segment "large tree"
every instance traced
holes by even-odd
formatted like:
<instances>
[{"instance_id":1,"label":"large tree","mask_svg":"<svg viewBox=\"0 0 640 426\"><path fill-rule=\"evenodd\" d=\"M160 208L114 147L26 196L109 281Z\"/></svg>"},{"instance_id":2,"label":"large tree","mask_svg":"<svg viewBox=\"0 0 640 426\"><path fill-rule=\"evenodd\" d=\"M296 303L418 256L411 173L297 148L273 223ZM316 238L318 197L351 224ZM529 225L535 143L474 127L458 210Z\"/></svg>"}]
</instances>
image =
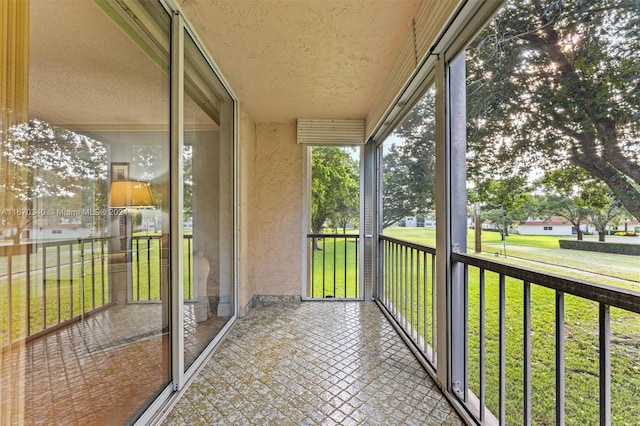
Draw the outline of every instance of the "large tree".
<instances>
[{"instance_id":1,"label":"large tree","mask_svg":"<svg viewBox=\"0 0 640 426\"><path fill-rule=\"evenodd\" d=\"M587 215L589 223L593 225L598 233L599 241L604 242L608 226L613 222L619 219L624 210L621 207L621 202L611 195L609 189L603 184L588 186L581 196L584 200L584 203L589 206Z\"/></svg>"},{"instance_id":2,"label":"large tree","mask_svg":"<svg viewBox=\"0 0 640 426\"><path fill-rule=\"evenodd\" d=\"M601 187L605 185L602 182L592 177L589 173L584 170L574 166L550 171L540 180L539 184L546 195L541 200L541 205L540 214L545 217L557 216L565 219L572 224L576 230L577 236L577 240L583 240L583 231L581 227L586 223L589 217L591 207L589 204L591 201L588 196L589 188L597 185Z\"/></svg>"},{"instance_id":3,"label":"large tree","mask_svg":"<svg viewBox=\"0 0 640 426\"><path fill-rule=\"evenodd\" d=\"M337 147L313 147L312 152L312 199L311 228L314 233L320 232L325 224L330 222L334 225L345 227L347 222L357 219L359 208L359 174L358 161L352 157L347 148Z\"/></svg>"},{"instance_id":4,"label":"large tree","mask_svg":"<svg viewBox=\"0 0 640 426\"><path fill-rule=\"evenodd\" d=\"M525 221L531 214L533 210L532 201L525 177L521 176L512 176L512 177L483 182L477 189L477 197L484 205L482 211L482 220L494 223L500 232L503 239L509 235L509 227L513 224Z\"/></svg>"},{"instance_id":5,"label":"large tree","mask_svg":"<svg viewBox=\"0 0 640 426\"><path fill-rule=\"evenodd\" d=\"M2 176L0 183L0 194L1 218L3 227L11 232L15 243L19 243L22 231L35 220L45 220L50 223L61 219L56 210L72 210L79 211L86 209L92 211L91 222L84 218L86 224L93 227L95 231L102 229L106 223L105 215L99 214L107 205L107 149L103 144L89 137L35 119L13 126L2 139L3 147L0 169ZM46 211L41 209L42 205L46 206ZM43 203L36 206L35 201Z\"/></svg>"},{"instance_id":6,"label":"large tree","mask_svg":"<svg viewBox=\"0 0 640 426\"><path fill-rule=\"evenodd\" d=\"M395 131L393 142L384 155L383 164L383 227L393 224L405 217L417 215L427 215L435 209L435 93L431 89L418 103Z\"/></svg>"},{"instance_id":7,"label":"large tree","mask_svg":"<svg viewBox=\"0 0 640 426\"><path fill-rule=\"evenodd\" d=\"M640 9L636 0L533 0L526 2L511 0L498 13L472 44L467 53L468 75L468 149L470 153L469 176L479 181L497 174L528 173L537 169L549 170L570 164L581 168L605 183L615 196L633 216L640 220L640 91L637 84L640 71Z\"/></svg>"}]
</instances>

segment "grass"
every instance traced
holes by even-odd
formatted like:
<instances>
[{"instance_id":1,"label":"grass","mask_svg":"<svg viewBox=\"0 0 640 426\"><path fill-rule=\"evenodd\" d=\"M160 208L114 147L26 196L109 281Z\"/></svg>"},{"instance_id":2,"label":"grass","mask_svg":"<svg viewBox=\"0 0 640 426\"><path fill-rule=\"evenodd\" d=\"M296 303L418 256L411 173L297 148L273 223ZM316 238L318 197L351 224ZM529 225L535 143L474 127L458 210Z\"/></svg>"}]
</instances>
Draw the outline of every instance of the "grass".
<instances>
[{"instance_id":1,"label":"grass","mask_svg":"<svg viewBox=\"0 0 640 426\"><path fill-rule=\"evenodd\" d=\"M133 300L160 300L160 277L162 269L160 259L160 233L152 234L150 239L145 239L148 233L140 233L141 239L132 241L133 251L138 255L132 259L132 278L133 276L132 297ZM183 266L183 292L185 300L191 300L194 296L193 269L193 261L195 254L193 252L192 239L186 237L183 241L183 257L184 261Z\"/></svg>"},{"instance_id":2,"label":"grass","mask_svg":"<svg viewBox=\"0 0 640 426\"><path fill-rule=\"evenodd\" d=\"M310 277L309 296L313 298L359 298L359 287L358 283L359 269L359 246L354 239L327 238L317 240L317 246L314 251L309 243L309 253L312 258L309 273Z\"/></svg>"},{"instance_id":3,"label":"grass","mask_svg":"<svg viewBox=\"0 0 640 426\"><path fill-rule=\"evenodd\" d=\"M598 403L593 394L598 388L598 304L567 295L565 299L565 375L567 424L590 424L598 418ZM533 386L533 424L554 424L555 406L555 292L540 286L531 285L532 310L532 321L531 325ZM611 314L612 346L612 360L613 416L618 424L639 424L640 420L638 413L626 413L624 407L632 405L637 401L640 378L637 373L633 377L628 374L640 368L638 349L640 342L640 329L637 315L614 309ZM523 288L522 283L512 279L506 279L505 288L506 311L507 397L507 424L521 424L523 408ZM499 287L497 274L487 274L485 286L486 295L485 324L487 406L494 412L498 414L498 343ZM479 395L479 287L477 271L470 271L468 329L469 348L470 388Z\"/></svg>"},{"instance_id":4,"label":"grass","mask_svg":"<svg viewBox=\"0 0 640 426\"><path fill-rule=\"evenodd\" d=\"M592 302L568 295L565 298L565 373L566 425L598 424L598 305ZM596 254L559 249L558 237L514 236L507 237L507 254L517 254L520 258L500 257L501 260L545 271L616 286L638 290L637 282L640 259L630 256ZM611 309L612 424L640 424L640 414L636 408L640 392L640 323L638 315L617 309ZM533 284L531 288L532 306L531 311L533 424L554 424L555 418L555 292ZM523 328L523 284L508 277L505 281L506 319L506 424L523 424L524 395ZM494 414L498 414L499 287L497 274L487 273L485 284L485 365L486 405ZM469 278L468 346L469 387L475 394L479 395L479 272L470 267ZM393 228L384 233L393 237L433 246L435 242L434 230L411 228ZM423 297L410 303L392 298L401 308L404 316L417 315L418 310L431 309L430 300L425 307ZM483 237L483 250L501 247L500 234L484 232Z\"/></svg>"},{"instance_id":5,"label":"grass","mask_svg":"<svg viewBox=\"0 0 640 426\"><path fill-rule=\"evenodd\" d=\"M27 254L12 255L10 263L8 256L0 257L0 346L35 333L105 305L111 301L108 265L108 247L93 246L89 243L62 245L59 251L56 247L48 247L45 252L42 246L29 256L30 269L27 275ZM160 300L160 254L159 239L153 238L149 240L133 241L134 253L131 264L132 290L132 300ZM184 296L186 300L193 298L193 259L191 239L184 239ZM46 276L43 277L43 265L46 265ZM30 318L27 322L27 312Z\"/></svg>"},{"instance_id":6,"label":"grass","mask_svg":"<svg viewBox=\"0 0 640 426\"><path fill-rule=\"evenodd\" d=\"M482 247L484 255L494 257L498 253L497 260L523 266L532 267L531 260L537 263L535 268L547 272L560 274L588 280L596 280L604 284L618 286L625 288L640 288L633 285L634 282L640 282L640 256L621 255L574 250L560 249L558 239L576 238L572 236L535 236L511 235L507 237L507 257L504 257L503 245L498 232L482 232ZM387 228L383 234L393 237L425 245L435 246L435 230L428 228ZM474 231L470 230L468 234L467 243L468 250L472 252L475 245ZM628 281L630 283L622 283L618 280L607 278L615 278Z\"/></svg>"},{"instance_id":7,"label":"grass","mask_svg":"<svg viewBox=\"0 0 640 426\"><path fill-rule=\"evenodd\" d=\"M31 273L28 287L25 273L14 276L9 285L6 275L0 282L0 307L6 314L0 316L0 345L5 344L13 340L35 333L101 306L108 302L109 285L106 272L103 276L101 264L97 263L92 271L87 268L83 271L80 264L61 269L59 276L57 270L48 270L43 280L42 271ZM96 286L89 285L95 279ZM27 311L29 315L29 323L27 326Z\"/></svg>"}]
</instances>

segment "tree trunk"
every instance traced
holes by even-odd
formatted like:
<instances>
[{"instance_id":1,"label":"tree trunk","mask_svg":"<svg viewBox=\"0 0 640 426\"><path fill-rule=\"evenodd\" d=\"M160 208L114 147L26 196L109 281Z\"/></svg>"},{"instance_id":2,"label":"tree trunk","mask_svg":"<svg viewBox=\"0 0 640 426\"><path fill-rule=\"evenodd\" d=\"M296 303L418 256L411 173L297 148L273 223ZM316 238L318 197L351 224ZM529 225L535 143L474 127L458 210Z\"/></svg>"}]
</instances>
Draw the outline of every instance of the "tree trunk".
<instances>
[{"instance_id":1,"label":"tree trunk","mask_svg":"<svg viewBox=\"0 0 640 426\"><path fill-rule=\"evenodd\" d=\"M575 229L577 229L577 239L578 241L582 241L583 239L583 233L579 226Z\"/></svg>"},{"instance_id":2,"label":"tree trunk","mask_svg":"<svg viewBox=\"0 0 640 426\"><path fill-rule=\"evenodd\" d=\"M25 229L26 225L20 224L16 224L15 227L15 233L12 237L14 246L15 245L19 245L21 242L22 230ZM13 232L13 228L12 226L12 230Z\"/></svg>"},{"instance_id":3,"label":"tree trunk","mask_svg":"<svg viewBox=\"0 0 640 426\"><path fill-rule=\"evenodd\" d=\"M598 233L599 241L601 242L605 242L605 240L606 232L603 230L599 230Z\"/></svg>"}]
</instances>

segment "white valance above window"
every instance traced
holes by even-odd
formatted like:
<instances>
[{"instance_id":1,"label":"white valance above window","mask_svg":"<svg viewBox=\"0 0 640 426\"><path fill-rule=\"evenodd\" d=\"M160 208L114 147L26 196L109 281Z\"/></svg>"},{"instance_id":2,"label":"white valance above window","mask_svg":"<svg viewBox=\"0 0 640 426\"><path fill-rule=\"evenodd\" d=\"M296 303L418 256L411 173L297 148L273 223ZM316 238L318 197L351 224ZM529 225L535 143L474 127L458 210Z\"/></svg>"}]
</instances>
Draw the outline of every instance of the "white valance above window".
<instances>
[{"instance_id":1,"label":"white valance above window","mask_svg":"<svg viewBox=\"0 0 640 426\"><path fill-rule=\"evenodd\" d=\"M327 119L297 119L297 140L298 144L318 145L363 145L365 142L365 120L349 120Z\"/></svg>"}]
</instances>

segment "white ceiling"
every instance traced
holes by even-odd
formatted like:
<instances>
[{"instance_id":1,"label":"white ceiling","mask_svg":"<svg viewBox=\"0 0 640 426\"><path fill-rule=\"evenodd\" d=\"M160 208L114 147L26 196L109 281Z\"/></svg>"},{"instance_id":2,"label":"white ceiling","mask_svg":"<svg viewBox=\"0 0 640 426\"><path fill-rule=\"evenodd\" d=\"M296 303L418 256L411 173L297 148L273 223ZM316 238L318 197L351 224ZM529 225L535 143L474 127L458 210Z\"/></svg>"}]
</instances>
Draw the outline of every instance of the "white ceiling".
<instances>
[{"instance_id":1,"label":"white ceiling","mask_svg":"<svg viewBox=\"0 0 640 426\"><path fill-rule=\"evenodd\" d=\"M239 99L246 104L248 111L257 123L288 123L300 118L364 119L368 112L422 0L178 0L184 15Z\"/></svg>"},{"instance_id":2,"label":"white ceiling","mask_svg":"<svg viewBox=\"0 0 640 426\"><path fill-rule=\"evenodd\" d=\"M298 118L365 119L416 12L422 0L177 0L185 17L233 91L257 123L292 123ZM168 120L168 76L152 62L89 0L34 0L31 5L30 76L30 107L32 115L59 124L72 123L85 126L144 128L166 127Z\"/></svg>"}]
</instances>

